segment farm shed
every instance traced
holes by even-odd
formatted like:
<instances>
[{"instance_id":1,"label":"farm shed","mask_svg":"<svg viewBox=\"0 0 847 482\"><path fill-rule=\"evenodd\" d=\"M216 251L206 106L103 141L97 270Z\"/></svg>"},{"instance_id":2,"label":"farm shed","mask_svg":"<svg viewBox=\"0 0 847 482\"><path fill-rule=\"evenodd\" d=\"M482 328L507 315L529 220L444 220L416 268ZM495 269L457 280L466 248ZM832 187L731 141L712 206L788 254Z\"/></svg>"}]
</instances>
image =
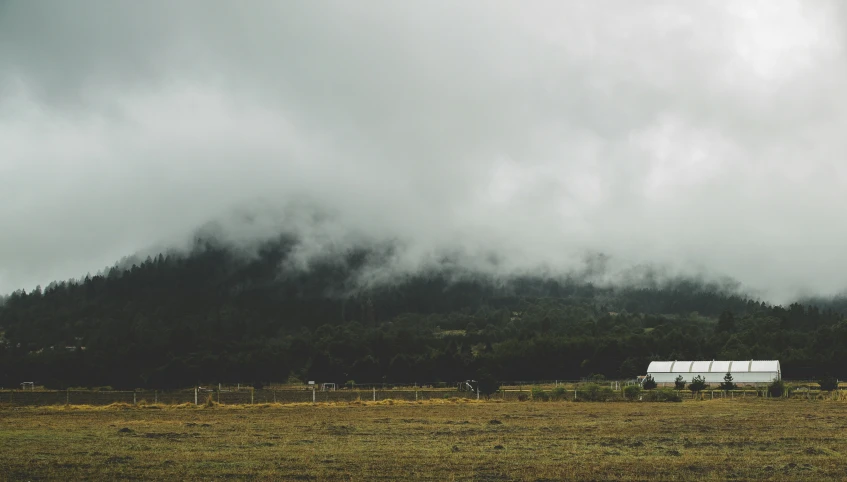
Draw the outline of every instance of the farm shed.
<instances>
[{"instance_id":1,"label":"farm shed","mask_svg":"<svg viewBox=\"0 0 847 482\"><path fill-rule=\"evenodd\" d=\"M695 377L699 375L705 379L706 383L715 384L723 382L726 374L731 373L734 383L739 384L768 383L776 379L782 379L779 360L763 360L721 361L713 360L711 361L654 361L649 364L647 372L658 384L672 384L678 376L682 375L687 384Z\"/></svg>"}]
</instances>

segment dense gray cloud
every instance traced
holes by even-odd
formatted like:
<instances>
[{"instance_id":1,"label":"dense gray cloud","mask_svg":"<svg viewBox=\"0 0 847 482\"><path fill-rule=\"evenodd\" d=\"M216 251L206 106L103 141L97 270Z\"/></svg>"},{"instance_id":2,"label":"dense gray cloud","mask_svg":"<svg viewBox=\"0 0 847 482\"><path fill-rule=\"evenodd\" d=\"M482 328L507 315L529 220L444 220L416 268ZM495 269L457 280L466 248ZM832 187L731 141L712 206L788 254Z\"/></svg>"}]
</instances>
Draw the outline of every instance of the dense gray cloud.
<instances>
[{"instance_id":1,"label":"dense gray cloud","mask_svg":"<svg viewBox=\"0 0 847 482\"><path fill-rule=\"evenodd\" d=\"M396 239L405 247L394 268L411 271L444 250L460 251L475 267L512 271L580 269L588 252L609 254L612 274L636 265L657 265L670 272L734 277L749 289L780 301L802 292L831 293L847 288L847 274L838 263L847 234L840 217L847 179L847 95L847 16L840 1L685 2L667 1L529 2L334 2L57 1L0 1L0 292L93 272L125 255L155 246L177 246L206 221L220 219L234 239L248 240L270 235L285 224L309 233L303 257L364 239ZM318 207L330 220L316 224L305 206Z\"/></svg>"}]
</instances>

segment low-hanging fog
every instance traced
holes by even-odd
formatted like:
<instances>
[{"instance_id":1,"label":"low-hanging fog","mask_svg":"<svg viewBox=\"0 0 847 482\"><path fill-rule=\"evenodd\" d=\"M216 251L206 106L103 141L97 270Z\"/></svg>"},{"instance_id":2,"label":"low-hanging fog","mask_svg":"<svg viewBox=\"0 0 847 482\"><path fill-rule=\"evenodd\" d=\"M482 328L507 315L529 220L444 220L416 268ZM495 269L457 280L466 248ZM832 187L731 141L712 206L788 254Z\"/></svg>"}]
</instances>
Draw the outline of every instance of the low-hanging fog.
<instances>
[{"instance_id":1,"label":"low-hanging fog","mask_svg":"<svg viewBox=\"0 0 847 482\"><path fill-rule=\"evenodd\" d=\"M304 257L364 241L396 241L402 247L394 268L411 271L444 252L458 252L473 268L515 272L582 270L587 255L605 253L612 271L655 265L667 273L736 278L746 290L779 302L801 294L832 294L847 288L843 257L847 226L842 219L847 183L847 9L838 0L737 2L616 1L570 2L433 1L173 2L168 1L0 1L0 293L94 272L124 256L154 247L180 247L202 225L216 219L231 239L246 242L296 228L305 236Z\"/></svg>"}]
</instances>

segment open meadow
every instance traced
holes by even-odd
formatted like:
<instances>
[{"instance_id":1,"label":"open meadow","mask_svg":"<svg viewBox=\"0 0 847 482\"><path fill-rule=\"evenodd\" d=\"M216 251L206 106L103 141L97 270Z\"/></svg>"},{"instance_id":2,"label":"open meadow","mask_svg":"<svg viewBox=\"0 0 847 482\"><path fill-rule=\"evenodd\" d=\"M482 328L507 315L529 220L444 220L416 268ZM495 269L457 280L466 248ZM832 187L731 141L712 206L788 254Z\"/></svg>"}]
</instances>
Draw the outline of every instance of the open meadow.
<instances>
[{"instance_id":1,"label":"open meadow","mask_svg":"<svg viewBox=\"0 0 847 482\"><path fill-rule=\"evenodd\" d=\"M221 478L280 480L582 480L750 480L842 480L847 478L847 404L835 401L750 399L695 401L679 403L498 402L452 401L351 403L196 407L191 405L138 407L120 404L106 407L0 407L0 478L12 480L66 479L117 479L174 480Z\"/></svg>"}]
</instances>

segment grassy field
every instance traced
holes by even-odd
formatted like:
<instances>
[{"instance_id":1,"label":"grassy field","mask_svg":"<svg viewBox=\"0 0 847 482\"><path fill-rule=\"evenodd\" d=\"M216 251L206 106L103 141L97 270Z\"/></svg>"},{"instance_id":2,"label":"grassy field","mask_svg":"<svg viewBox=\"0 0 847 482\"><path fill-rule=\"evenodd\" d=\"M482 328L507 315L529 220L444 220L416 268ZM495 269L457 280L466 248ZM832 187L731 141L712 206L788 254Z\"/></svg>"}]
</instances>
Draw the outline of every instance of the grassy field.
<instances>
[{"instance_id":1,"label":"grassy field","mask_svg":"<svg viewBox=\"0 0 847 482\"><path fill-rule=\"evenodd\" d=\"M0 408L0 479L19 480L54 479L72 480L115 479L176 480L221 478L283 480L530 480L753 480L844 480L847 476L847 403L831 401L774 400L752 399L670 403L474 402L372 403L232 406L206 408L193 406L140 408L130 406L88 407Z\"/></svg>"}]
</instances>

